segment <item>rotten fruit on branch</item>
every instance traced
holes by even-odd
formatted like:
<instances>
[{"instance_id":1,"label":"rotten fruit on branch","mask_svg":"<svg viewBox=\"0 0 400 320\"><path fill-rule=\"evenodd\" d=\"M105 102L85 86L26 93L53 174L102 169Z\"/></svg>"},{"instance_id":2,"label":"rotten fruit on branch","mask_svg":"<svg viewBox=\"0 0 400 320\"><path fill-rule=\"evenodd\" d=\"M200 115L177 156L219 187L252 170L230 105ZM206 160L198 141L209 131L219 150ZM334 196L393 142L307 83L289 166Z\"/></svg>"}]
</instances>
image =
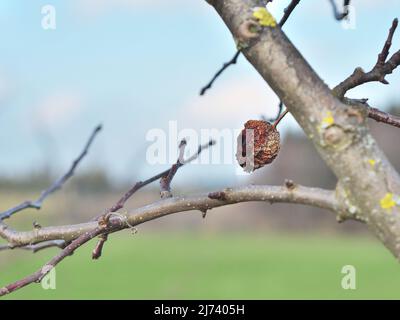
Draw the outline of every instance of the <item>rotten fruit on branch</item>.
<instances>
[{"instance_id":1,"label":"rotten fruit on branch","mask_svg":"<svg viewBox=\"0 0 400 320\"><path fill-rule=\"evenodd\" d=\"M281 112L283 105L280 101L279 108L279 112L278 116L273 123L265 120L249 120L245 123L244 128L239 135L237 139L237 148L236 157L239 164L246 172L251 172L264 166L271 163L278 155L280 148L280 136L279 131L275 128L288 113L287 108L282 114Z\"/></svg>"},{"instance_id":2,"label":"rotten fruit on branch","mask_svg":"<svg viewBox=\"0 0 400 320\"><path fill-rule=\"evenodd\" d=\"M237 150L236 157L239 164L246 172L251 172L264 166L272 162L277 156L280 149L280 135L275 126L267 121L261 120L250 120L245 123L244 128L239 135L237 139Z\"/></svg>"}]
</instances>

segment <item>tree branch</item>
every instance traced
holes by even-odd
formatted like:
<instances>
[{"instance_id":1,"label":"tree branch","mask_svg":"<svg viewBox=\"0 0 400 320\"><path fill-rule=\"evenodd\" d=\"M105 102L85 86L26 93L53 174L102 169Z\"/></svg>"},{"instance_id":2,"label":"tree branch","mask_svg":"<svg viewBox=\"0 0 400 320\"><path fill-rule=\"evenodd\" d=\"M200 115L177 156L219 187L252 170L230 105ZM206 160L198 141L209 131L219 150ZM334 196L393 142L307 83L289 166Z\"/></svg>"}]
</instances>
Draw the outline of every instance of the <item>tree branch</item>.
<instances>
[{"instance_id":1,"label":"tree branch","mask_svg":"<svg viewBox=\"0 0 400 320\"><path fill-rule=\"evenodd\" d=\"M400 117L391 114L380 110L377 108L371 107L368 103L368 99L354 99L344 98L343 101L344 102L350 105L353 105L362 108L365 112L368 117L369 118L375 120L376 122L380 122L396 127L400 128Z\"/></svg>"},{"instance_id":2,"label":"tree branch","mask_svg":"<svg viewBox=\"0 0 400 320\"><path fill-rule=\"evenodd\" d=\"M34 201L25 201L16 206L5 211L0 214L0 221L4 220L21 211L29 208L40 209L44 200L50 195L56 191L62 188L63 184L74 174L76 168L81 161L86 155L94 139L97 134L101 129L101 124L94 129L83 150L79 156L74 160L68 172L61 177L57 180L47 189L43 191L38 199Z\"/></svg>"},{"instance_id":3,"label":"tree branch","mask_svg":"<svg viewBox=\"0 0 400 320\"><path fill-rule=\"evenodd\" d=\"M381 122L400 128L400 118L399 116L395 116L385 112L379 110L379 109L371 107L368 107L368 117L378 122Z\"/></svg>"},{"instance_id":4,"label":"tree branch","mask_svg":"<svg viewBox=\"0 0 400 320\"><path fill-rule=\"evenodd\" d=\"M170 183L171 185L172 180L177 172L180 166L184 161L183 159L184 155L184 151L187 143L185 139L180 142L179 149L179 156L177 162L171 168L168 174L164 176L160 179L160 189L161 198L167 198L172 197Z\"/></svg>"},{"instance_id":5,"label":"tree branch","mask_svg":"<svg viewBox=\"0 0 400 320\"><path fill-rule=\"evenodd\" d=\"M300 0L292 0L288 7L286 8L285 8L283 17L282 18L279 23L279 26L282 27L286 22L288 18L289 18L293 11L296 7L299 4Z\"/></svg>"},{"instance_id":6,"label":"tree branch","mask_svg":"<svg viewBox=\"0 0 400 320\"><path fill-rule=\"evenodd\" d=\"M35 253L42 250L54 247L61 249L65 248L65 246L69 243L67 243L63 240L53 240L51 241L45 241L37 244L31 245L21 246L17 246L17 247L10 244L0 245L0 251L8 250L13 249L21 249L25 250L30 251L33 253Z\"/></svg>"},{"instance_id":7,"label":"tree branch","mask_svg":"<svg viewBox=\"0 0 400 320\"><path fill-rule=\"evenodd\" d=\"M4 287L0 289L0 296L2 296L11 293L32 283L41 281L45 275L49 273L54 267L66 257L72 254L78 247L92 239L103 231L104 227L99 226L94 229L90 231L83 234L73 241L57 255L53 258L40 269L33 274Z\"/></svg>"},{"instance_id":8,"label":"tree branch","mask_svg":"<svg viewBox=\"0 0 400 320\"><path fill-rule=\"evenodd\" d=\"M56 256L43 266L40 270L29 276L12 284L6 286L0 289L0 296L10 293L29 284L41 281L45 275L61 261L68 256L85 243L99 235L112 233L127 228L131 228L145 222L163 217L170 214L195 210L199 210L202 212L218 207L237 203L253 201L266 201L272 203L280 203L284 202L302 204L314 206L330 210L334 212L344 209L341 203L337 201L335 192L323 189L303 187L292 184L283 186L257 186L253 185L239 188L229 188L216 192L186 197L179 197L164 199L152 204L133 210L125 216L119 213L114 215L112 213L109 220L105 225L100 222L93 221L86 224L85 229L80 225L73 225L53 228L61 228L65 230L70 230L68 238L76 238ZM46 232L49 238L53 237L58 238L60 233L53 234ZM100 254L96 247L94 253L97 258ZM34 237L30 240L35 241Z\"/></svg>"},{"instance_id":9,"label":"tree branch","mask_svg":"<svg viewBox=\"0 0 400 320\"><path fill-rule=\"evenodd\" d=\"M170 168L144 181L139 181L127 192L124 195L114 206L107 210L109 212L114 212L124 207L125 202L136 192L143 187L155 181L156 181L169 174L172 168ZM215 140L211 140L206 144L200 146L197 152L189 158L178 165L177 164L177 169L186 164L196 159L200 154L204 150L215 144Z\"/></svg>"},{"instance_id":10,"label":"tree branch","mask_svg":"<svg viewBox=\"0 0 400 320\"><path fill-rule=\"evenodd\" d=\"M306 204L332 210L335 210L341 207L335 199L334 192L316 188L310 188L298 186L293 190L288 190L287 188L274 186L246 186L248 187L235 188L224 190L224 194L227 195L226 201L215 201L208 197L208 194L204 194L186 197L176 197L164 199L149 205L131 211L127 216L127 221L124 227L134 226L140 223L148 221L148 217L153 214L156 217L177 212L192 210L198 210L202 211L229 204L252 201L285 202ZM84 223L71 225L44 227L35 231L22 231L0 230L0 233L10 244L22 246L44 242L45 241L61 239L67 241L71 241L83 234L95 229L99 222L97 220ZM111 214L110 221L119 221L121 217Z\"/></svg>"},{"instance_id":11,"label":"tree branch","mask_svg":"<svg viewBox=\"0 0 400 320\"><path fill-rule=\"evenodd\" d=\"M73 225L61 226L44 227L30 231L17 231L8 226L3 223L0 223L0 236L8 242L7 248L25 247L24 246L38 243L49 240L63 240L69 242L76 238L76 236L92 230L96 225L98 220L105 217L110 213L115 212L123 208L127 200L137 191L147 185L169 174L171 168L164 171L144 181L139 181L118 200L113 206L106 210L104 214L98 216L90 222ZM206 149L215 144L215 141L211 140L210 142L199 146L197 152L187 159L181 162L176 166L179 168L194 160Z\"/></svg>"},{"instance_id":12,"label":"tree branch","mask_svg":"<svg viewBox=\"0 0 400 320\"><path fill-rule=\"evenodd\" d=\"M37 228L33 231L29 232L18 232L13 230L3 223L0 224L0 236L7 240L8 244L0 246L0 250L11 249L18 247L35 252L47 248L57 246L63 249L60 253L51 260L42 268L33 274L21 280L0 289L0 295L8 294L33 282L40 282L47 273L66 257L70 255L78 248L85 243L97 236L101 237L92 252L92 258L96 259L100 258L104 245L108 238L108 234L128 227L133 228L133 225L128 221L128 217L116 212L118 210L124 207L127 200L137 191L141 188L150 183L166 176L168 188L174 176L180 167L196 159L201 153L205 149L215 144L213 140L204 145L200 145L196 153L187 159L183 159L186 142L184 139L180 144L180 153L177 162L169 169L143 182L138 182L127 192L111 207L103 214L94 221L84 224L59 227Z\"/></svg>"},{"instance_id":13,"label":"tree branch","mask_svg":"<svg viewBox=\"0 0 400 320\"><path fill-rule=\"evenodd\" d=\"M228 62L224 63L222 67L218 70L210 81L202 88L200 92L200 96L203 96L206 92L207 90L211 89L212 86L217 79L226 69L232 65L236 64L241 52L240 50L237 50L233 57Z\"/></svg>"},{"instance_id":14,"label":"tree branch","mask_svg":"<svg viewBox=\"0 0 400 320\"><path fill-rule=\"evenodd\" d=\"M353 88L361 85L365 83L376 81L380 82L384 84L388 84L388 81L385 79L386 75L391 74L400 64L400 50L393 54L391 58L387 60L395 31L398 25L398 18L394 19L388 35L387 39L375 65L371 71L366 72L361 68L356 68L352 75L351 75L333 89L333 94L341 99L345 96L346 92Z\"/></svg>"},{"instance_id":15,"label":"tree branch","mask_svg":"<svg viewBox=\"0 0 400 320\"><path fill-rule=\"evenodd\" d=\"M111 216L112 213L123 208L127 200L135 193L140 189L149 184L160 179L161 193L162 198L169 197L166 195L172 196L170 192L170 184L172 180L179 168L188 163L196 159L201 153L204 150L215 144L215 140L211 140L206 144L200 145L196 153L186 160L183 159L186 144L186 140L182 140L179 146L179 156L177 162L169 169L144 181L137 182L129 191L125 193L115 205L110 208L106 210L105 214L104 214L93 220L98 220L100 219L107 222ZM95 248L92 253L92 258L97 259L101 256L104 245L108 238L106 234L103 234L100 238Z\"/></svg>"}]
</instances>

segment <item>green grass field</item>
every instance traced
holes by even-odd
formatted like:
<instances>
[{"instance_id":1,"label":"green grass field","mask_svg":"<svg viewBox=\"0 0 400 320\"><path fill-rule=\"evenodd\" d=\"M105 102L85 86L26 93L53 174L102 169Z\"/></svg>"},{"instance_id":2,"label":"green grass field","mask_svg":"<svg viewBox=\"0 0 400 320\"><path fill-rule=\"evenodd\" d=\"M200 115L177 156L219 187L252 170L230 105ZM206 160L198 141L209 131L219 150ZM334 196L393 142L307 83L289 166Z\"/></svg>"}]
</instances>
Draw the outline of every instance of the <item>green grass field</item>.
<instances>
[{"instance_id":1,"label":"green grass field","mask_svg":"<svg viewBox=\"0 0 400 320\"><path fill-rule=\"evenodd\" d=\"M396 299L400 298L400 266L387 250L379 243L373 239L351 237L319 236L311 237L305 236L211 235L139 234L133 236L127 235L112 236L106 245L102 259L92 262L90 255L94 243L82 248L57 267L57 288L53 290L45 290L37 283L6 297L10 299L163 299L337 299L357 299L361 298ZM33 255L29 252L17 251L1 253L0 260L0 283L4 284L15 280L37 269L57 251L53 250ZM357 270L356 290L345 290L341 288L341 268L345 265L353 265Z\"/></svg>"}]
</instances>

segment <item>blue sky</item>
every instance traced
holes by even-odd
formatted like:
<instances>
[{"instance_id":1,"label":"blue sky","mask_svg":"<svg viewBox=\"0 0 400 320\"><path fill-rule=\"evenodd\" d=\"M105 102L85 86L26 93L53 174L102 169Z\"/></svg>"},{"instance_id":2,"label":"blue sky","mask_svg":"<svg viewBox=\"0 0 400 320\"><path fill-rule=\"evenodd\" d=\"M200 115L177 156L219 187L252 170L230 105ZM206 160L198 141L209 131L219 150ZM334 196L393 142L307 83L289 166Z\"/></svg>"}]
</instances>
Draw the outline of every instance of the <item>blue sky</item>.
<instances>
[{"instance_id":1,"label":"blue sky","mask_svg":"<svg viewBox=\"0 0 400 320\"><path fill-rule=\"evenodd\" d=\"M224 128L236 129L249 118L258 118L261 113L272 116L276 111L277 99L253 68L243 58L223 75L205 97L198 97L199 90L222 64L234 54L235 48L230 34L219 17L204 0L92 0L46 1L0 0L0 27L2 34L0 57L0 145L0 174L13 177L37 170L50 162L52 170L61 173L79 151L89 133L97 123L102 123L104 128L81 170L97 167L105 168L115 179L143 178L162 169L166 165L150 165L146 160L146 148L152 143L146 140L146 133L153 128L167 129L169 120L177 121L179 129ZM393 18L400 15L399 1L354 0L356 22L355 29L345 29L333 18L328 0L303 0L283 29L325 82L332 86L341 81L359 65L367 70L372 67L382 47ZM384 108L392 102L399 102L400 70L387 77L391 84L387 87L378 83L369 84L352 91L350 95L356 97L369 97L372 105ZM234 165L196 166L182 174L181 181L213 172L214 178L234 183L237 179ZM56 8L56 30L43 30L41 8L48 3ZM289 1L275 0L270 9L278 20ZM291 118L281 125L282 131L297 130L297 126ZM400 49L400 32L395 37L392 51Z\"/></svg>"}]
</instances>

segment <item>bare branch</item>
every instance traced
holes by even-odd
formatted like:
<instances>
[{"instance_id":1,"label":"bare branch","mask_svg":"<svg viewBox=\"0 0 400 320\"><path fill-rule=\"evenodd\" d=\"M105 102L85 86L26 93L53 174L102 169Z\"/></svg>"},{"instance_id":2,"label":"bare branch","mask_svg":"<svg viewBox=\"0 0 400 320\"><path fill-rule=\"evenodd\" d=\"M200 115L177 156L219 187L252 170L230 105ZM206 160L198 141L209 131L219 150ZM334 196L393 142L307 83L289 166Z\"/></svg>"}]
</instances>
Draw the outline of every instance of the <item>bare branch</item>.
<instances>
[{"instance_id":1,"label":"bare branch","mask_svg":"<svg viewBox=\"0 0 400 320\"><path fill-rule=\"evenodd\" d=\"M384 123L395 127L399 127L400 129L400 117L391 114L380 110L377 108L371 107L368 103L368 99L354 99L344 98L342 101L351 106L355 106L359 108L365 108L365 115L369 118L375 120L375 121Z\"/></svg>"},{"instance_id":2,"label":"bare branch","mask_svg":"<svg viewBox=\"0 0 400 320\"><path fill-rule=\"evenodd\" d=\"M210 141L204 145L200 145L198 151L192 157L185 161L183 160L185 145L186 147L186 140L182 140L179 146L179 156L176 164L175 164L169 169L142 182L138 182L127 192L120 199L115 205L108 209L106 211L104 214L97 217L94 220L104 221L107 224L113 212L115 212L123 208L127 200L135 193L140 189L154 181L160 179L161 193L162 198L167 197L168 193L170 196L170 184L174 176L179 168L185 164L192 161L197 158L202 151L215 143L214 141ZM92 258L97 260L101 256L104 245L108 238L107 234L103 234L100 238L94 249L92 253Z\"/></svg>"},{"instance_id":3,"label":"bare branch","mask_svg":"<svg viewBox=\"0 0 400 320\"><path fill-rule=\"evenodd\" d=\"M89 231L93 229L97 222L93 223L88 222L73 225L59 226L43 227L43 228L30 231L17 231L6 225L4 223L0 224L0 236L8 242L8 246L10 249L27 246L29 245L51 240L59 240L70 241L76 238L76 236Z\"/></svg>"},{"instance_id":4,"label":"bare branch","mask_svg":"<svg viewBox=\"0 0 400 320\"><path fill-rule=\"evenodd\" d=\"M396 127L400 128L400 117L382 111L376 108L375 108L368 106L368 117L378 122L380 122Z\"/></svg>"},{"instance_id":5,"label":"bare branch","mask_svg":"<svg viewBox=\"0 0 400 320\"><path fill-rule=\"evenodd\" d=\"M183 158L184 156L184 151L187 144L186 140L184 139L180 142L179 149L179 156L177 162L171 168L168 174L164 176L160 179L160 189L161 198L167 198L172 197L170 183L171 185L172 180L177 172L179 168L180 164L184 162Z\"/></svg>"},{"instance_id":6,"label":"bare branch","mask_svg":"<svg viewBox=\"0 0 400 320\"><path fill-rule=\"evenodd\" d=\"M178 166L180 167L182 166L193 161L198 158L202 151L216 144L216 142L215 140L211 140L207 143L199 146L197 152L192 155L192 156L187 159L183 161L183 163Z\"/></svg>"},{"instance_id":7,"label":"bare branch","mask_svg":"<svg viewBox=\"0 0 400 320\"><path fill-rule=\"evenodd\" d=\"M93 238L98 235L103 231L104 227L98 226L93 230L89 232L83 234L73 241L57 255L53 258L47 263L39 270L33 274L4 287L0 289L0 296L2 296L13 292L32 283L40 282L46 274L50 272L56 265L66 257L70 255L80 246Z\"/></svg>"},{"instance_id":8,"label":"bare branch","mask_svg":"<svg viewBox=\"0 0 400 320\"><path fill-rule=\"evenodd\" d=\"M205 94L207 90L209 90L220 75L230 66L236 64L241 52L242 51L238 50L237 51L233 57L233 58L228 61L229 62L224 63L221 69L219 69L207 85L206 85L201 89L200 94L201 96Z\"/></svg>"},{"instance_id":9,"label":"bare branch","mask_svg":"<svg viewBox=\"0 0 400 320\"><path fill-rule=\"evenodd\" d=\"M25 201L18 205L14 207L7 210L0 214L0 221L10 218L13 214L29 208L40 209L44 200L50 195L61 188L66 181L74 174L76 168L81 161L86 155L94 139L97 134L101 129L101 124L95 128L80 155L73 161L72 165L66 174L65 174L57 180L47 189L43 191L38 199L34 201Z\"/></svg>"},{"instance_id":10,"label":"bare branch","mask_svg":"<svg viewBox=\"0 0 400 320\"><path fill-rule=\"evenodd\" d=\"M287 109L282 113L281 113L275 121L274 120L273 127L276 127L280 122L289 112L289 110Z\"/></svg>"},{"instance_id":11,"label":"bare branch","mask_svg":"<svg viewBox=\"0 0 400 320\"><path fill-rule=\"evenodd\" d=\"M137 182L134 186L119 199L117 203L110 208L103 214L97 217L90 222L67 226L45 227L29 231L17 231L8 226L3 223L0 223L0 236L8 242L6 246L2 248L4 251L5 248L10 249L28 246L50 240L53 240L69 242L73 240L78 236L95 228L99 219L104 217L108 214L114 212L123 208L127 200L137 191L150 183L160 179L164 176L168 175L171 169L169 169L144 181ZM196 159L200 154L204 150L215 144L215 141L212 140L205 145L200 145L196 153L187 159L179 163L178 168Z\"/></svg>"},{"instance_id":12,"label":"bare branch","mask_svg":"<svg viewBox=\"0 0 400 320\"><path fill-rule=\"evenodd\" d=\"M272 123L276 121L281 115L283 108L283 104L281 100L278 105L278 111L276 116L272 118L268 118L264 115L262 115L260 116L261 120L266 121L270 123Z\"/></svg>"},{"instance_id":13,"label":"bare branch","mask_svg":"<svg viewBox=\"0 0 400 320\"><path fill-rule=\"evenodd\" d=\"M124 207L127 200L136 192L140 189L149 184L160 179L165 176L169 174L172 168L170 168L144 181L139 181L127 192L121 198L115 205L106 211L106 213L110 212L114 212ZM206 144L200 146L197 152L189 158L181 163L177 164L177 169L186 164L196 159L200 154L204 150L215 144L215 141L212 140Z\"/></svg>"},{"instance_id":14,"label":"bare branch","mask_svg":"<svg viewBox=\"0 0 400 320\"><path fill-rule=\"evenodd\" d=\"M284 10L284 15L280 21L279 24L280 27L284 27L283 26L286 22L288 18L289 18L293 11L296 7L299 4L300 0L292 0L288 7Z\"/></svg>"},{"instance_id":15,"label":"bare branch","mask_svg":"<svg viewBox=\"0 0 400 320\"><path fill-rule=\"evenodd\" d=\"M232 59L231 59L227 62L223 64L222 68L218 70L209 83L202 88L200 92L200 96L203 96L206 92L207 90L211 89L212 86L219 76L228 68L232 65L236 64L241 52L239 49L235 54ZM281 27L285 24L289 17L292 13L296 6L299 4L300 0L292 0L288 7L284 10L284 15L280 21L279 24L280 28ZM270 2L272 2L272 0L267 0L269 1L265 1L265 5L266 5Z\"/></svg>"},{"instance_id":16,"label":"bare branch","mask_svg":"<svg viewBox=\"0 0 400 320\"><path fill-rule=\"evenodd\" d=\"M347 78L333 89L334 94L341 99L345 96L346 92L353 88L361 85L365 83L376 81L380 82L384 84L388 84L388 81L385 79L386 75L391 74L400 64L400 50L393 54L391 58L386 61L389 54L389 50L392 44L393 36L398 25L398 18L394 19L384 46L380 54L379 54L377 62L371 71L366 72L361 68L356 68L352 75Z\"/></svg>"},{"instance_id":17,"label":"bare branch","mask_svg":"<svg viewBox=\"0 0 400 320\"><path fill-rule=\"evenodd\" d=\"M86 224L85 231L78 225L65 226L60 228L71 230L70 237L76 238L56 256L43 266L40 270L29 276L12 284L6 286L0 289L0 296L10 293L29 284L41 281L45 275L61 261L72 253L81 246L98 235L112 233L120 230L138 225L173 213L197 210L204 212L213 208L242 202L255 201L267 201L271 203L285 202L303 204L314 206L334 211L344 210L341 203L336 200L335 192L316 188L311 188L295 185L290 187L286 184L285 186L257 186L253 185L239 188L230 188L217 192L187 197L179 197L164 199L157 202L134 210L121 219L122 214L111 214L110 219L104 224L100 222L93 221ZM97 246L94 252L95 257L100 256Z\"/></svg>"},{"instance_id":18,"label":"bare branch","mask_svg":"<svg viewBox=\"0 0 400 320\"><path fill-rule=\"evenodd\" d=\"M51 241L46 241L36 244L32 245L20 246L14 246L10 244L0 245L0 251L8 250L13 249L21 249L29 251L32 251L32 253L35 253L42 250L50 248L55 247L62 249L68 244L63 240L53 240Z\"/></svg>"},{"instance_id":19,"label":"bare branch","mask_svg":"<svg viewBox=\"0 0 400 320\"><path fill-rule=\"evenodd\" d=\"M387 39L381 52L378 56L378 59L376 65L383 67L384 66L389 55L390 49L392 45L392 43L393 37L398 25L398 20L397 18L393 20L392 25L389 31Z\"/></svg>"},{"instance_id":20,"label":"bare branch","mask_svg":"<svg viewBox=\"0 0 400 320\"><path fill-rule=\"evenodd\" d=\"M183 160L184 155L184 151L186 144L186 140L182 140L179 146L179 156L177 162L169 169L142 182L138 182L113 206L107 210L105 214L98 217L94 220L102 219L108 222L111 216L110 214L119 210L123 208L127 200L135 193L140 189L149 184L159 179L160 179L161 193L162 198L167 197L167 194L170 194L170 184L173 178L180 167L196 159L200 154L204 150L215 144L215 141L211 140L206 144L199 146L198 151L187 160ZM95 248L92 253L93 259L97 259L101 256L104 245L107 240L107 236L105 233L99 240Z\"/></svg>"},{"instance_id":21,"label":"bare branch","mask_svg":"<svg viewBox=\"0 0 400 320\"><path fill-rule=\"evenodd\" d=\"M149 214L162 215L191 210L199 210L203 212L213 208L228 204L251 201L285 202L307 204L333 210L335 208L340 208L334 196L334 192L315 188L308 188L299 186L295 191L296 198L284 188L271 186L249 186L247 187L235 188L223 191L232 196L225 202L214 202L206 195L201 195L185 197L178 197L163 199L158 202L133 210L127 217L127 222L124 227L134 226L147 220ZM51 240L60 240L71 241L83 234L89 232L98 226L98 221L92 221L84 223L72 225L44 227L38 230L32 231L18 231L7 229L0 229L0 235L8 241L11 245L18 246L23 246ZM109 221L121 220L120 216L115 216L111 214Z\"/></svg>"}]
</instances>

